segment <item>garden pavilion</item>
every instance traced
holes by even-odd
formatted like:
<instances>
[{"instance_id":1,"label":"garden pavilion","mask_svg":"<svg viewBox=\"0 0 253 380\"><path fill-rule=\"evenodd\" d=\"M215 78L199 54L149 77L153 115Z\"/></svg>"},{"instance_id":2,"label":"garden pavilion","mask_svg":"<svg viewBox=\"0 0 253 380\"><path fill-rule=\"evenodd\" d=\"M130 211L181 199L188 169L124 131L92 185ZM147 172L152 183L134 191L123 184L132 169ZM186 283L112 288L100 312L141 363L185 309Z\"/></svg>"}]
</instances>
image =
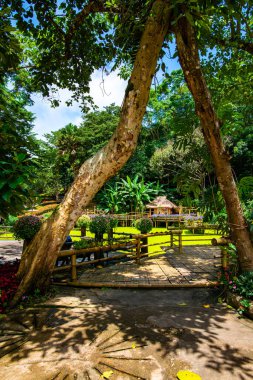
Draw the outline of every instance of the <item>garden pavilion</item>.
<instances>
[{"instance_id":1,"label":"garden pavilion","mask_svg":"<svg viewBox=\"0 0 253 380\"><path fill-rule=\"evenodd\" d=\"M176 206L176 205L166 198L166 196L158 196L150 203L146 205L146 207L149 211L149 215L150 217L160 215L164 215L179 214L180 210L180 207Z\"/></svg>"}]
</instances>

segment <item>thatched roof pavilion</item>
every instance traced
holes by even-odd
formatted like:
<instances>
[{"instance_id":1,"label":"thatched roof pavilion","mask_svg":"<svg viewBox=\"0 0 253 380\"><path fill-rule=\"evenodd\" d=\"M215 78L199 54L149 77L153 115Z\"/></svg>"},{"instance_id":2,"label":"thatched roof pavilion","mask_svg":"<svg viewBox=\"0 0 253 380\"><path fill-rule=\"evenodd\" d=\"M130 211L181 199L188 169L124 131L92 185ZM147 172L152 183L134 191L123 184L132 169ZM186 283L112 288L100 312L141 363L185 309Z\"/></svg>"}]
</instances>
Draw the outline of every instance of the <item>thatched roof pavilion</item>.
<instances>
[{"instance_id":1,"label":"thatched roof pavilion","mask_svg":"<svg viewBox=\"0 0 253 380\"><path fill-rule=\"evenodd\" d=\"M177 206L172 202L165 197L167 196L158 196L150 203L146 205L146 208L149 209L149 215L157 214L166 215L177 213L179 212L179 207Z\"/></svg>"}]
</instances>

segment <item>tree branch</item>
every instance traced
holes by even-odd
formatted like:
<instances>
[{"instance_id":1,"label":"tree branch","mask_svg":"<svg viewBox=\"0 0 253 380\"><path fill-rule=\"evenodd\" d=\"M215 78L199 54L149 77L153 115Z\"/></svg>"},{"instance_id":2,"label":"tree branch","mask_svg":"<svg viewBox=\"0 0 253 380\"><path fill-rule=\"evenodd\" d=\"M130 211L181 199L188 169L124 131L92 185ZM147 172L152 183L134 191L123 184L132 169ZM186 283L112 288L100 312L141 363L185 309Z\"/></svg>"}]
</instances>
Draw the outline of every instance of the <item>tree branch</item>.
<instances>
[{"instance_id":1,"label":"tree branch","mask_svg":"<svg viewBox=\"0 0 253 380\"><path fill-rule=\"evenodd\" d=\"M63 38L65 38L66 33L65 35L65 33L59 25L54 21L53 17L49 16L51 15L46 15L46 18L54 25L56 29Z\"/></svg>"},{"instance_id":2,"label":"tree branch","mask_svg":"<svg viewBox=\"0 0 253 380\"><path fill-rule=\"evenodd\" d=\"M123 9L116 6L117 7L108 7L103 0L91 0L76 16L71 26L65 36L65 54L66 58L69 58L70 54L70 43L75 33L82 24L86 17L87 17L91 14L89 13L100 12L108 12L121 13Z\"/></svg>"},{"instance_id":3,"label":"tree branch","mask_svg":"<svg viewBox=\"0 0 253 380\"><path fill-rule=\"evenodd\" d=\"M246 51L250 54L253 55L253 44L252 42L248 42L238 38L232 38L228 39L215 39L215 42L219 45L226 47L231 46L231 44L237 43L235 44L238 46L234 46L238 49L240 49Z\"/></svg>"}]
</instances>

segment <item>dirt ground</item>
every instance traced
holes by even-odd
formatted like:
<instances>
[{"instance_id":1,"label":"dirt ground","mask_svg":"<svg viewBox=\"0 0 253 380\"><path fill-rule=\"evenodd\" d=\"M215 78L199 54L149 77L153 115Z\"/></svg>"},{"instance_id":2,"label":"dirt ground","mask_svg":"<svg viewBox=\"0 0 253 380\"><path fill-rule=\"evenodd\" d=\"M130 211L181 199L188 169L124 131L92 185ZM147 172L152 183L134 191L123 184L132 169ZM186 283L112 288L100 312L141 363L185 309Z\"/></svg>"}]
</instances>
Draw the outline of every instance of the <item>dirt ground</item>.
<instances>
[{"instance_id":1,"label":"dirt ground","mask_svg":"<svg viewBox=\"0 0 253 380\"><path fill-rule=\"evenodd\" d=\"M1 321L0 378L14 380L43 379L103 379L103 373L111 379L141 379L164 380L177 379L177 371L184 369L188 369L200 375L202 379L240 380L253 379L253 322L245 319L239 319L234 311L216 303L217 295L214 290L202 289L147 290L111 289L79 289L58 287L56 296L42 305L31 309L10 314Z\"/></svg>"},{"instance_id":2,"label":"dirt ground","mask_svg":"<svg viewBox=\"0 0 253 380\"><path fill-rule=\"evenodd\" d=\"M217 302L219 295L217 290L208 288L150 289L111 289L107 288L89 289L64 287L55 287L55 295L47 301L31 308L13 311L0 319L0 378L4 380L75 380L93 380L107 378L111 380L143 379L152 380L166 380L177 379L178 370L189 370L195 372L204 380L247 380L253 378L253 322L246 319L239 319L235 311ZM22 245L11 242L12 248L8 243L0 245L0 256L4 254L11 259L18 256Z\"/></svg>"}]
</instances>

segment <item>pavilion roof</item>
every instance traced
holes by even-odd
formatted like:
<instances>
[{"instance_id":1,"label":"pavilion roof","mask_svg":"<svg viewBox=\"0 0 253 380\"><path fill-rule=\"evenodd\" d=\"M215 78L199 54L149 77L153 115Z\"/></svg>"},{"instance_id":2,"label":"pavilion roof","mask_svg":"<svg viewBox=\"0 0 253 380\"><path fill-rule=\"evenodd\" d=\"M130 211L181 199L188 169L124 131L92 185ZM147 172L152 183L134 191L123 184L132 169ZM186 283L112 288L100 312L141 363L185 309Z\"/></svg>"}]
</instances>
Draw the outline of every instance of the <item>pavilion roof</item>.
<instances>
[{"instance_id":1,"label":"pavilion roof","mask_svg":"<svg viewBox=\"0 0 253 380\"><path fill-rule=\"evenodd\" d=\"M165 197L167 196L158 196L150 203L146 205L146 208L157 208L161 207L164 208L168 208L173 209L171 208L175 208L179 207L177 206L172 202Z\"/></svg>"}]
</instances>

